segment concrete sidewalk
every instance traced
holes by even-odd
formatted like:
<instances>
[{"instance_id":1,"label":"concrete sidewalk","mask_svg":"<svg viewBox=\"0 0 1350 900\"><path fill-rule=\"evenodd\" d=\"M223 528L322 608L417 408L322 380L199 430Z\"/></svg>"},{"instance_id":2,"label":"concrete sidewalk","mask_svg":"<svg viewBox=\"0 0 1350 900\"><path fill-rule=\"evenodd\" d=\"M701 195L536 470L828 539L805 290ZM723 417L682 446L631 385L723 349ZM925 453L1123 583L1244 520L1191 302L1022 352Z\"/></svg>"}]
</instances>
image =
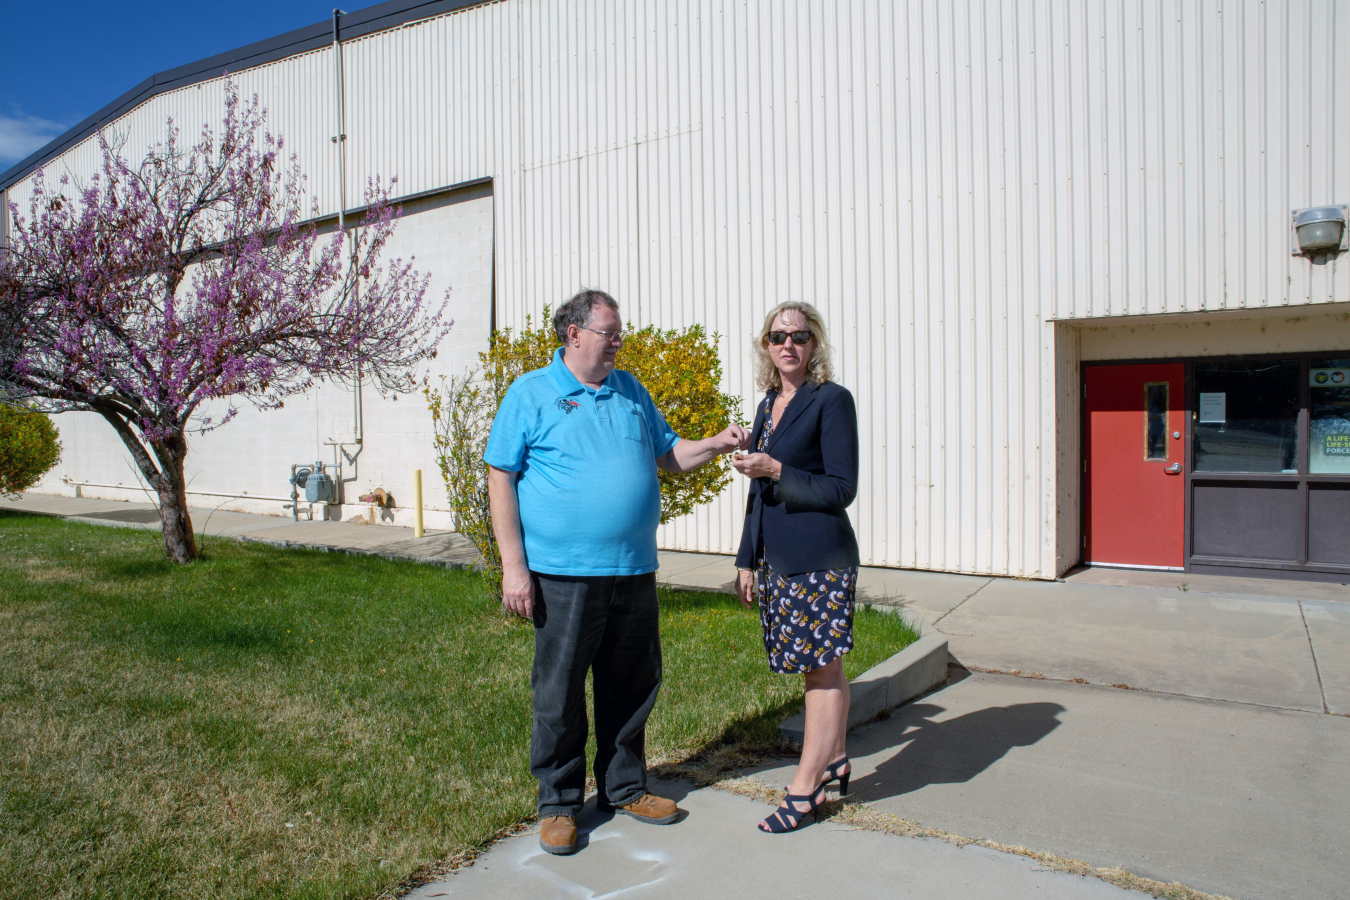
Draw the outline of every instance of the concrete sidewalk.
<instances>
[{"instance_id":1,"label":"concrete sidewalk","mask_svg":"<svg viewBox=\"0 0 1350 900\"><path fill-rule=\"evenodd\" d=\"M854 770L850 801L962 836L1032 849L1242 900L1344 900L1350 855L1350 719L1334 716L958 670L951 685L849 735ZM771 810L766 804L713 789L691 790L687 784L656 782L653 790L677 800L685 815L676 824L659 828L596 812L591 799L579 820L582 846L575 856L553 858L539 849L536 829L498 843L474 865L419 888L412 897L516 898L677 897L813 898L828 892L879 898L1095 898L1140 896L1097 880L1055 873L1022 856L861 830L829 821L783 836L761 835L754 825ZM790 780L795 761L785 760L745 773L779 788Z\"/></svg>"},{"instance_id":2,"label":"concrete sidewalk","mask_svg":"<svg viewBox=\"0 0 1350 900\"><path fill-rule=\"evenodd\" d=\"M464 898L475 900L622 898L743 898L747 900L812 900L839 895L876 900L1032 900L1130 900L1144 896L1099 881L1045 870L1029 859L973 846L960 848L938 840L917 840L851 828L828 821L785 835L762 835L755 826L771 809L756 801L712 789L692 790L684 783L659 782L654 790L677 800L685 816L675 824L659 827L597 812L591 800L578 821L581 849L574 856L554 857L540 850L536 829L501 841L473 865L412 891L409 899Z\"/></svg>"},{"instance_id":3,"label":"concrete sidewalk","mask_svg":"<svg viewBox=\"0 0 1350 900\"><path fill-rule=\"evenodd\" d=\"M1328 900L1350 896L1350 718L1070 683L956 671L948 686L850 734L854 800L929 827L1047 852L1243 900ZM783 761L755 773L766 784L780 786L789 782L795 761Z\"/></svg>"}]
</instances>

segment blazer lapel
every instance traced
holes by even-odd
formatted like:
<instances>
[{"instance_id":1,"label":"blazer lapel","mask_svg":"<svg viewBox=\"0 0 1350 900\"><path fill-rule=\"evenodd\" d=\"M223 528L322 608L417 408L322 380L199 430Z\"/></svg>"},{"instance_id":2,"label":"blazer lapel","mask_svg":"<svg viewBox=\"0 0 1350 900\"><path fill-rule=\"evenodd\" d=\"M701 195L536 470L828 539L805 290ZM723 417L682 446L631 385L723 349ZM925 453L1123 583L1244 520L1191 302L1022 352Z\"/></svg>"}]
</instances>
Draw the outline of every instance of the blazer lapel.
<instances>
[{"instance_id":1,"label":"blazer lapel","mask_svg":"<svg viewBox=\"0 0 1350 900\"><path fill-rule=\"evenodd\" d=\"M789 402L788 406L769 438L766 450L771 449L780 443L782 434L791 426L804 410L810 406L816 399L815 395L819 385L811 381L807 381L793 398Z\"/></svg>"}]
</instances>

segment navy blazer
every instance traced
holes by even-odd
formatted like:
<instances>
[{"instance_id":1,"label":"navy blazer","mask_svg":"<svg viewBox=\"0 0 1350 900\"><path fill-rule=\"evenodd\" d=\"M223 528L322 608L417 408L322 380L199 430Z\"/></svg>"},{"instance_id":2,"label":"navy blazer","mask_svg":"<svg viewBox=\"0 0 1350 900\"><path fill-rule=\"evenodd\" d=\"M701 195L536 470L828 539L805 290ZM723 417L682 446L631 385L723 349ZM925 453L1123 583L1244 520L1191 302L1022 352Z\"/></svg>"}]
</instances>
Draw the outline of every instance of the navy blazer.
<instances>
[{"instance_id":1,"label":"navy blazer","mask_svg":"<svg viewBox=\"0 0 1350 900\"><path fill-rule=\"evenodd\" d=\"M779 574L788 575L858 566L860 562L857 541L845 510L856 499L859 449L856 409L852 395L846 388L832 382L817 384L808 380L790 400L764 450L783 465L778 483L765 476L752 481L737 563L738 568L753 568L761 538L769 565ZM757 413L752 431L751 451L757 446L768 414L778 394L770 390Z\"/></svg>"}]
</instances>

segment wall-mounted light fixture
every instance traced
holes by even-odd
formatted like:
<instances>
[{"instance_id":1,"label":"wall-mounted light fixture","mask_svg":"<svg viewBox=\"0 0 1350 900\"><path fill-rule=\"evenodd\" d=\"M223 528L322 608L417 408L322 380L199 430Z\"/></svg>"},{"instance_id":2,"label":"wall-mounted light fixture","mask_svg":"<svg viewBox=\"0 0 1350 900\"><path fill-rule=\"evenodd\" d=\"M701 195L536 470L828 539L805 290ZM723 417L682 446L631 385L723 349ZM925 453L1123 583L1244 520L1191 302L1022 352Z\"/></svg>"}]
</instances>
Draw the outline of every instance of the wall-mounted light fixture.
<instances>
[{"instance_id":1,"label":"wall-mounted light fixture","mask_svg":"<svg viewBox=\"0 0 1350 900\"><path fill-rule=\"evenodd\" d=\"M1350 250L1350 230L1347 226L1348 206L1326 206L1292 211L1293 242L1292 254L1313 255Z\"/></svg>"}]
</instances>

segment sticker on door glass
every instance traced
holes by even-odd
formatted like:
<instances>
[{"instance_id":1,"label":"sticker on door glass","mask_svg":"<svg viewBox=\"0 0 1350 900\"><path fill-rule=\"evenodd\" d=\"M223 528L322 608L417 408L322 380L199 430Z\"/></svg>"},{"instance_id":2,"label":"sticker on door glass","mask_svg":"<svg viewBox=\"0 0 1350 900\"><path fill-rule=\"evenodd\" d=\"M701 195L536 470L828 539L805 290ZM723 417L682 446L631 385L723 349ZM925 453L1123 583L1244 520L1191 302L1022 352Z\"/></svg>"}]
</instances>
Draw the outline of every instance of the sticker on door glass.
<instances>
[{"instance_id":1,"label":"sticker on door glass","mask_svg":"<svg viewBox=\"0 0 1350 900\"><path fill-rule=\"evenodd\" d=\"M1325 387L1350 386L1350 369L1340 368L1315 368L1310 370L1310 386L1315 387Z\"/></svg>"},{"instance_id":2,"label":"sticker on door glass","mask_svg":"<svg viewBox=\"0 0 1350 900\"><path fill-rule=\"evenodd\" d=\"M1199 395L1199 423L1224 423L1226 419L1226 392L1207 393L1202 391Z\"/></svg>"},{"instance_id":3,"label":"sticker on door glass","mask_svg":"<svg viewBox=\"0 0 1350 900\"><path fill-rule=\"evenodd\" d=\"M1350 456L1350 434L1341 433L1339 434L1328 434L1324 435L1324 444L1323 451L1324 455Z\"/></svg>"}]
</instances>

